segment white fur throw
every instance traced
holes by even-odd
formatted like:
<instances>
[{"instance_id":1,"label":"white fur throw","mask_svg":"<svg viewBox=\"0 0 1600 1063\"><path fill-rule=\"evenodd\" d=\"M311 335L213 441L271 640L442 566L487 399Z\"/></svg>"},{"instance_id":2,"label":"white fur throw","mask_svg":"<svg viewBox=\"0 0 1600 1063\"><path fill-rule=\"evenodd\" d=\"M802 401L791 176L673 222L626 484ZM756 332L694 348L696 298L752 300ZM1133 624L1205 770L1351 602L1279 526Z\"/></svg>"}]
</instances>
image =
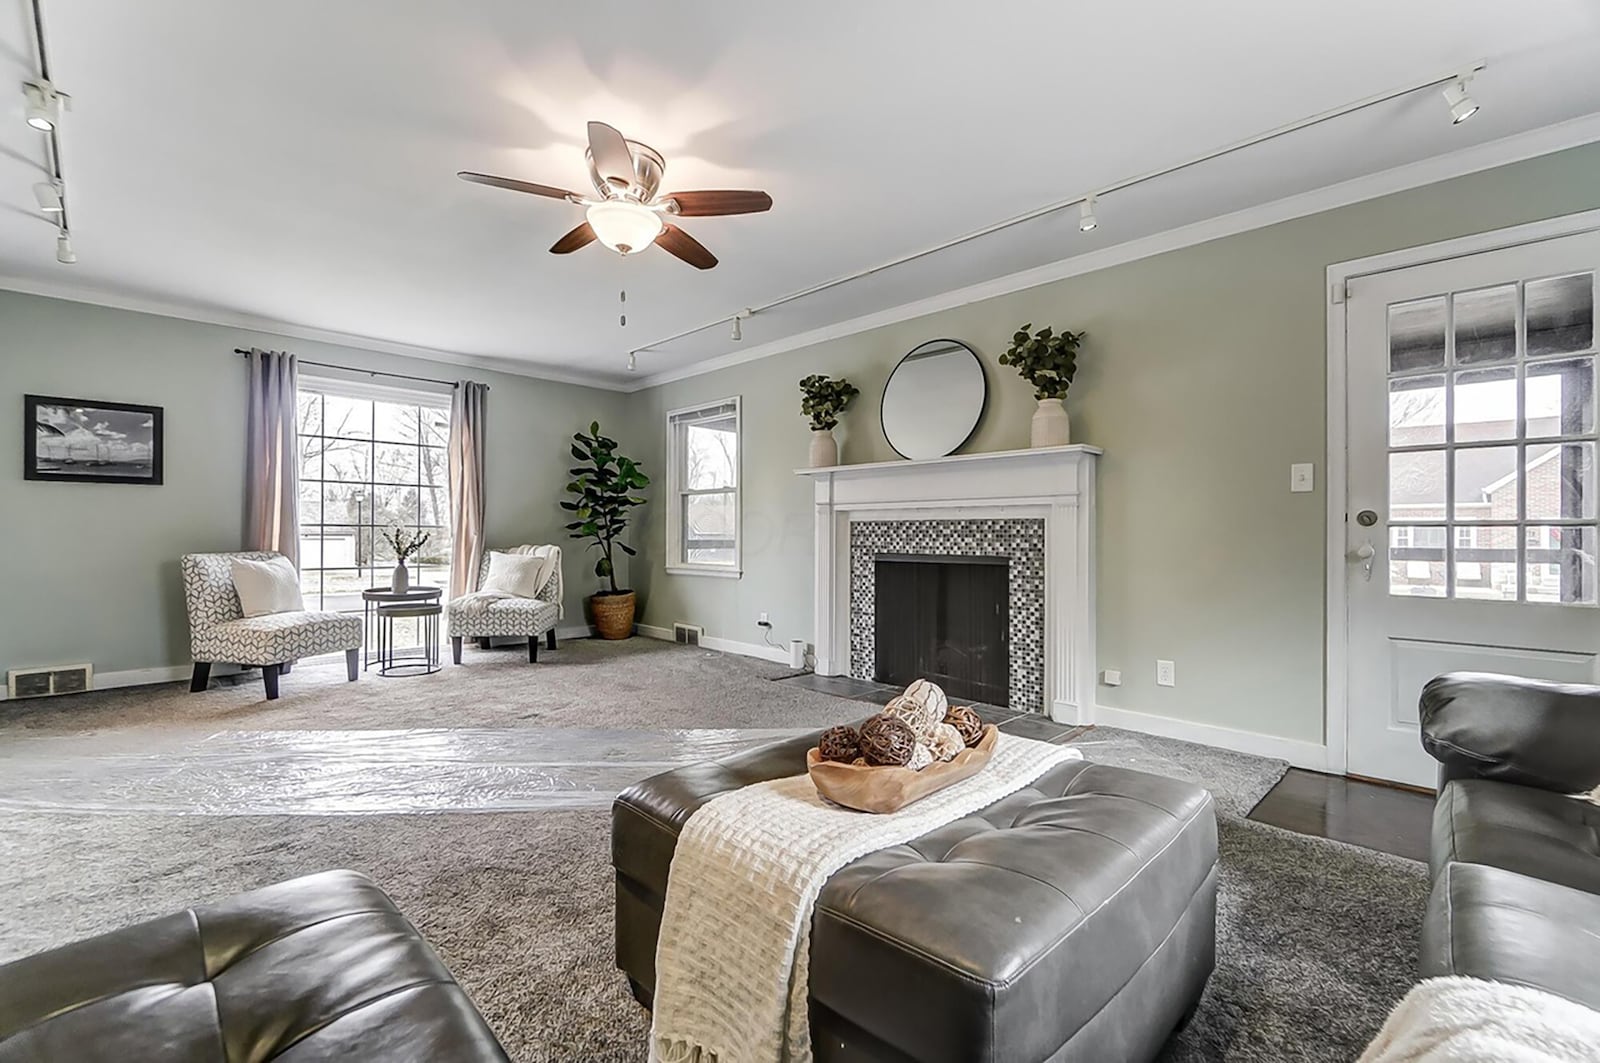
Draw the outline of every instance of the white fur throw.
<instances>
[{"instance_id":1,"label":"white fur throw","mask_svg":"<svg viewBox=\"0 0 1600 1063\"><path fill-rule=\"evenodd\" d=\"M1361 1056L1358 1063L1600 1063L1600 1013L1566 999L1533 988L1462 977L1438 977L1421 982L1411 990L1390 1015L1383 1028Z\"/></svg>"},{"instance_id":2,"label":"white fur throw","mask_svg":"<svg viewBox=\"0 0 1600 1063\"><path fill-rule=\"evenodd\" d=\"M804 1063L812 1059L807 1008L810 928L815 900L827 878L844 865L868 853L905 842L980 809L1032 783L1053 766L1082 756L1077 750L1001 734L990 762L981 772L891 815L873 815L845 809L822 800L807 774L748 786L716 797L692 814L681 832L672 861L656 955L657 970L650 1047L651 1063Z\"/></svg>"},{"instance_id":3,"label":"white fur throw","mask_svg":"<svg viewBox=\"0 0 1600 1063\"><path fill-rule=\"evenodd\" d=\"M1592 791L1571 795L1575 798L1595 804L1600 806L1600 786L1596 786Z\"/></svg>"}]
</instances>

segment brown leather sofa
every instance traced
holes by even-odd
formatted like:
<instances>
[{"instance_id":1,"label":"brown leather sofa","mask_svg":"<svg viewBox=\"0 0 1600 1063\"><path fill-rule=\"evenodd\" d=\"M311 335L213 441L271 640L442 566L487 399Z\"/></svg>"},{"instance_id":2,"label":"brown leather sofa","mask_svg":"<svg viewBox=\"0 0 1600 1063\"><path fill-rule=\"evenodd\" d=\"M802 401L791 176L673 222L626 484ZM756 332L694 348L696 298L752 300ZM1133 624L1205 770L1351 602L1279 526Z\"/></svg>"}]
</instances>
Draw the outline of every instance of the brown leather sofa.
<instances>
[{"instance_id":1,"label":"brown leather sofa","mask_svg":"<svg viewBox=\"0 0 1600 1063\"><path fill-rule=\"evenodd\" d=\"M1430 853L1434 884L1424 925L1420 970L1423 976L1460 975L1533 986L1600 1010L1600 820L1600 807L1571 796L1600 786L1600 687L1558 684L1480 673L1451 673L1426 685L1420 703L1424 747L1441 763Z\"/></svg>"},{"instance_id":2,"label":"brown leather sofa","mask_svg":"<svg viewBox=\"0 0 1600 1063\"><path fill-rule=\"evenodd\" d=\"M0 1063L239 1063L271 1060L282 1063L331 1060L395 1063L504 1063L508 1059L479 1013L428 944L371 880L353 871L332 871L282 883L78 942L0 967Z\"/></svg>"},{"instance_id":3,"label":"brown leather sofa","mask_svg":"<svg viewBox=\"0 0 1600 1063\"><path fill-rule=\"evenodd\" d=\"M1217 839L1213 802L1207 791L1171 779L1079 761L1058 766L1019 792L904 845L878 851L844 867L826 882L815 905L810 958L810 1017L815 1058L821 1063L850 1061L1120 1063L1153 1059L1173 1030L1195 1008L1214 965ZM801 773L815 734L710 763L688 766L647 780L619 796L613 807L612 850L617 879L616 960L647 1007L655 984L655 952L670 864L679 832L692 813L714 796L745 785Z\"/></svg>"}]
</instances>

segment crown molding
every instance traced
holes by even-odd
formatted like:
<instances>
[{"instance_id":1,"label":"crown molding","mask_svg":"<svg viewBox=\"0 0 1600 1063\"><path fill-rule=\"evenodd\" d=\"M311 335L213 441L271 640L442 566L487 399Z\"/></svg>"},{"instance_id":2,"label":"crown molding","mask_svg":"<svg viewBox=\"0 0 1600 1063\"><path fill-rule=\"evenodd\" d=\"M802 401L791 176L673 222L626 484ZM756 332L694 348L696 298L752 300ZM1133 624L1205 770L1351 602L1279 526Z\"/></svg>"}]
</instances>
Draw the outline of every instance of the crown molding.
<instances>
[{"instance_id":1,"label":"crown molding","mask_svg":"<svg viewBox=\"0 0 1600 1063\"><path fill-rule=\"evenodd\" d=\"M1451 152L1165 231L771 341L747 349L643 377L624 386L630 393L687 379L794 350L1195 245L1454 178L1600 141L1600 112Z\"/></svg>"},{"instance_id":2,"label":"crown molding","mask_svg":"<svg viewBox=\"0 0 1600 1063\"><path fill-rule=\"evenodd\" d=\"M373 353L381 353L541 380L613 391L635 390L611 378L535 367L514 359L461 353L303 325L260 316L168 300L126 294L91 287L0 274L0 290L9 291L194 322L318 342Z\"/></svg>"}]
</instances>

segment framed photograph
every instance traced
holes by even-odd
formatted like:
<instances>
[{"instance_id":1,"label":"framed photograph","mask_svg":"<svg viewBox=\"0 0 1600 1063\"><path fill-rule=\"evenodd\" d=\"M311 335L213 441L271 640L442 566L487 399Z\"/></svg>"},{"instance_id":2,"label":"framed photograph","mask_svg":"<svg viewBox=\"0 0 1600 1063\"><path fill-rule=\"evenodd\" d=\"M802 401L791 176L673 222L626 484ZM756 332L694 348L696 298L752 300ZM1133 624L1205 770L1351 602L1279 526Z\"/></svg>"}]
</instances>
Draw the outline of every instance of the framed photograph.
<instances>
[{"instance_id":1,"label":"framed photograph","mask_svg":"<svg viewBox=\"0 0 1600 1063\"><path fill-rule=\"evenodd\" d=\"M163 410L159 407L25 394L24 476L26 480L157 485L163 483Z\"/></svg>"}]
</instances>

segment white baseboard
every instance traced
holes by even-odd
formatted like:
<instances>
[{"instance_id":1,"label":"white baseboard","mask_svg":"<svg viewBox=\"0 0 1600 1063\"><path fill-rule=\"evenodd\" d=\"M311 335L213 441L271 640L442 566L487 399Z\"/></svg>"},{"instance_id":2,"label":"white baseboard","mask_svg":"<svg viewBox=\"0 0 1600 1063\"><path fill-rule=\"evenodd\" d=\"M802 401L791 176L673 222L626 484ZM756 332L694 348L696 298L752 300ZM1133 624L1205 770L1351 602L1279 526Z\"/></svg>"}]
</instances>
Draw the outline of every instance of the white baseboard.
<instances>
[{"instance_id":1,"label":"white baseboard","mask_svg":"<svg viewBox=\"0 0 1600 1063\"><path fill-rule=\"evenodd\" d=\"M1094 707L1094 723L1202 744L1257 756L1284 760L1296 767L1321 772L1328 771L1328 757L1325 745L1101 705Z\"/></svg>"},{"instance_id":2,"label":"white baseboard","mask_svg":"<svg viewBox=\"0 0 1600 1063\"><path fill-rule=\"evenodd\" d=\"M191 664L110 671L95 671L91 691L176 682L191 679L193 669ZM237 674L240 670L236 665L214 665L210 675L217 677ZM4 685L0 685L0 700L7 700L7 692Z\"/></svg>"},{"instance_id":3,"label":"white baseboard","mask_svg":"<svg viewBox=\"0 0 1600 1063\"><path fill-rule=\"evenodd\" d=\"M702 636L699 644L702 648L760 659L788 666L790 660L787 648ZM636 633L645 637L669 642L676 641L672 629L652 625L635 624Z\"/></svg>"},{"instance_id":4,"label":"white baseboard","mask_svg":"<svg viewBox=\"0 0 1600 1063\"><path fill-rule=\"evenodd\" d=\"M588 625L581 625L557 626L557 640L570 639L584 639L593 637L594 631Z\"/></svg>"}]
</instances>

